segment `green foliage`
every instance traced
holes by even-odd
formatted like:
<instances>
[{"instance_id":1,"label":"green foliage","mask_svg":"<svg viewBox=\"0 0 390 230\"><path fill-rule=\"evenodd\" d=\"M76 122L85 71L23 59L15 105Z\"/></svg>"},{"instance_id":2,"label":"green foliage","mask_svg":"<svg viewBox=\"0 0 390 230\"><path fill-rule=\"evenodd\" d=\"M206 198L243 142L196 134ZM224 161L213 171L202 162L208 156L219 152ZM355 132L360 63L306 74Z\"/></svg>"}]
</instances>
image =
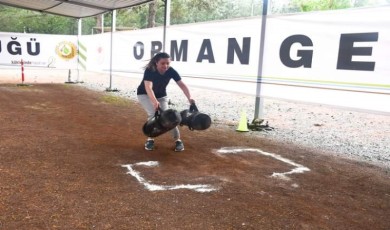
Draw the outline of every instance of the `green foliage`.
<instances>
[{"instance_id":1,"label":"green foliage","mask_svg":"<svg viewBox=\"0 0 390 230\"><path fill-rule=\"evenodd\" d=\"M330 10L338 9L342 9L351 7L352 5L350 0L294 0L294 3L300 7L301 11L305 12L310 11Z\"/></svg>"},{"instance_id":2,"label":"green foliage","mask_svg":"<svg viewBox=\"0 0 390 230\"><path fill-rule=\"evenodd\" d=\"M102 96L100 99L100 101L104 103L109 104L120 106L128 106L130 103L130 101L123 98L124 97L119 97L115 95L110 95L109 94Z\"/></svg>"},{"instance_id":3,"label":"green foliage","mask_svg":"<svg viewBox=\"0 0 390 230\"><path fill-rule=\"evenodd\" d=\"M347 0L293 0L292 3L296 6L300 8L300 11L306 12L311 11L332 10L349 8L354 7L360 7L373 6L380 5L386 3L390 3L390 0L386 0L386 2L383 0L353 0L355 1Z\"/></svg>"},{"instance_id":4,"label":"green foliage","mask_svg":"<svg viewBox=\"0 0 390 230\"><path fill-rule=\"evenodd\" d=\"M92 34L92 30L96 25L96 21L97 21L96 17L90 17L81 19L82 21L82 34Z\"/></svg>"},{"instance_id":5,"label":"green foliage","mask_svg":"<svg viewBox=\"0 0 390 230\"><path fill-rule=\"evenodd\" d=\"M179 24L188 23L199 22L217 19L218 15L218 5L222 5L220 0L211 1L199 0L178 0L172 1L171 10L171 24Z\"/></svg>"},{"instance_id":6,"label":"green foliage","mask_svg":"<svg viewBox=\"0 0 390 230\"><path fill-rule=\"evenodd\" d=\"M147 24L148 12L148 5L140 5L142 6L138 6L131 8L118 10L117 13L117 21L116 26L119 27L127 27L135 29L140 28L146 28L148 23Z\"/></svg>"},{"instance_id":7,"label":"green foliage","mask_svg":"<svg viewBox=\"0 0 390 230\"><path fill-rule=\"evenodd\" d=\"M40 13L39 12L15 8L6 6L0 6L0 27L2 31L9 32L16 32L39 33L62 34L77 34L77 21L76 19L48 14Z\"/></svg>"},{"instance_id":8,"label":"green foliage","mask_svg":"<svg viewBox=\"0 0 390 230\"><path fill-rule=\"evenodd\" d=\"M258 16L262 14L263 0L171 0L171 25L229 19L245 17ZM47 14L0 5L0 25L1 31L8 32L21 32L36 33L59 34L77 34L77 19L54 15ZM287 0L283 1L275 0L269 0L269 14L280 13L302 12L324 10L342 9L351 7L374 6L380 4L390 3L390 0ZM148 24L149 9L148 4L142 5L130 8L117 10L116 24L117 28L136 29L146 28ZM94 27L100 27L97 17L82 18L82 34L92 34ZM157 7L155 22L156 27L164 24L164 0L155 0ZM111 13L104 14L104 23L105 27L111 27Z\"/></svg>"}]
</instances>

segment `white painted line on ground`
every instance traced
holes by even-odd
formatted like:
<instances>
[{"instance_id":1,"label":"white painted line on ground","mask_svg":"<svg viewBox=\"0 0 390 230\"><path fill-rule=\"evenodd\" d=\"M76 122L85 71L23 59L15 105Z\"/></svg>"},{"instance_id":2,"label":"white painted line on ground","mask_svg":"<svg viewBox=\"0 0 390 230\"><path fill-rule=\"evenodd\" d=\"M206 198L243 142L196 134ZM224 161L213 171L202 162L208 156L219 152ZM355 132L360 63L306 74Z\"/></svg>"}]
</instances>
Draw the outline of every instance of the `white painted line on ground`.
<instances>
[{"instance_id":1,"label":"white painted line on ground","mask_svg":"<svg viewBox=\"0 0 390 230\"><path fill-rule=\"evenodd\" d=\"M145 186L146 189L150 191L162 191L171 190L186 189L193 190L197 192L210 192L218 190L218 189L210 185L196 185L186 184L170 186L153 184L149 182L143 177L142 177L140 172L137 171L132 167L137 166L156 167L160 164L156 161L151 161L147 162L140 162L133 164L122 165L122 167L124 167L128 169L127 175L128 174L129 174L136 178L138 182Z\"/></svg>"},{"instance_id":2,"label":"white painted line on ground","mask_svg":"<svg viewBox=\"0 0 390 230\"><path fill-rule=\"evenodd\" d=\"M275 177L286 180L290 180L290 179L287 175L293 174L296 173L303 173L309 171L310 171L310 169L302 165L296 163L288 159L276 154L263 151L259 149L253 148L248 148L228 147L224 147L216 151L216 153L221 154L234 154L246 152L253 152L258 153L262 155L271 157L275 159L283 162L293 166L295 167L290 171L282 173L280 173L274 172L271 176L271 177Z\"/></svg>"}]
</instances>

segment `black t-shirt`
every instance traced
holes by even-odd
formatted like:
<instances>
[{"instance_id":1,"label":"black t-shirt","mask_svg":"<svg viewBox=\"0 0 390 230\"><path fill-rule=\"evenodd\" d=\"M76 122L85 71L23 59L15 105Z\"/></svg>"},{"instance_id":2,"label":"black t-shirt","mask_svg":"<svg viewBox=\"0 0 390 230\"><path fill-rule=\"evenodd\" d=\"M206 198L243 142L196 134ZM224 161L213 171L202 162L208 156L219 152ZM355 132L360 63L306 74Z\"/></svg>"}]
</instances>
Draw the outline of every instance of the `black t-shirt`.
<instances>
[{"instance_id":1,"label":"black t-shirt","mask_svg":"<svg viewBox=\"0 0 390 230\"><path fill-rule=\"evenodd\" d=\"M176 82L181 80L181 78L177 71L175 70L171 67L169 67L169 68L162 76L158 71L154 71L147 69L145 70L142 82L140 84L137 89L137 95L147 94L146 90L145 89L144 81L150 81L154 84L152 88L156 98L160 98L166 96L167 96L166 89L167 86L170 80L170 79L174 79Z\"/></svg>"}]
</instances>

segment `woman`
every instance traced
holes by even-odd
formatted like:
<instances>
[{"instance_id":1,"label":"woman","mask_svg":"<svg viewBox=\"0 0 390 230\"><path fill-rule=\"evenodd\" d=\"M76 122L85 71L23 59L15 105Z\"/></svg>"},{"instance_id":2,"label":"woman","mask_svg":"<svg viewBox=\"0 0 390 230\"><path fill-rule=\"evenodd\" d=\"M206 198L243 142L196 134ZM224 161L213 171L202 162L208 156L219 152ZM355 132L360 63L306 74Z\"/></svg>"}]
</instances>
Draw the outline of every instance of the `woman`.
<instances>
[{"instance_id":1,"label":"woman","mask_svg":"<svg viewBox=\"0 0 390 230\"><path fill-rule=\"evenodd\" d=\"M187 98L190 104L194 103L189 90L187 86L185 85L177 71L170 66L170 56L166 53L162 52L156 54L145 67L143 79L137 89L137 96L140 103L147 113L149 119L153 117L159 108L163 110L168 109L168 100L166 90L166 88L170 80L173 79L181 89ZM175 142L175 151L184 151L184 145L180 138L180 133L178 127L176 127L171 131ZM154 139L149 137L145 143L145 150L154 150Z\"/></svg>"}]
</instances>

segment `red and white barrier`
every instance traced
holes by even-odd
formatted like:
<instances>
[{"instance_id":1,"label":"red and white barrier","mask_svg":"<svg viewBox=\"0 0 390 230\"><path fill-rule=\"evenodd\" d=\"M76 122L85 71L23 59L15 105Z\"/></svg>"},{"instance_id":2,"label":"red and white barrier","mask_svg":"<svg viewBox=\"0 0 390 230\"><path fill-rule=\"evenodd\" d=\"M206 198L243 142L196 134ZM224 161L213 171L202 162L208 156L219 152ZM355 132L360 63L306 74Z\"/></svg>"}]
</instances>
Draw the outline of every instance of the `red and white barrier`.
<instances>
[{"instance_id":1,"label":"red and white barrier","mask_svg":"<svg viewBox=\"0 0 390 230\"><path fill-rule=\"evenodd\" d=\"M22 84L24 84L24 66L23 59L21 59L21 72Z\"/></svg>"}]
</instances>

